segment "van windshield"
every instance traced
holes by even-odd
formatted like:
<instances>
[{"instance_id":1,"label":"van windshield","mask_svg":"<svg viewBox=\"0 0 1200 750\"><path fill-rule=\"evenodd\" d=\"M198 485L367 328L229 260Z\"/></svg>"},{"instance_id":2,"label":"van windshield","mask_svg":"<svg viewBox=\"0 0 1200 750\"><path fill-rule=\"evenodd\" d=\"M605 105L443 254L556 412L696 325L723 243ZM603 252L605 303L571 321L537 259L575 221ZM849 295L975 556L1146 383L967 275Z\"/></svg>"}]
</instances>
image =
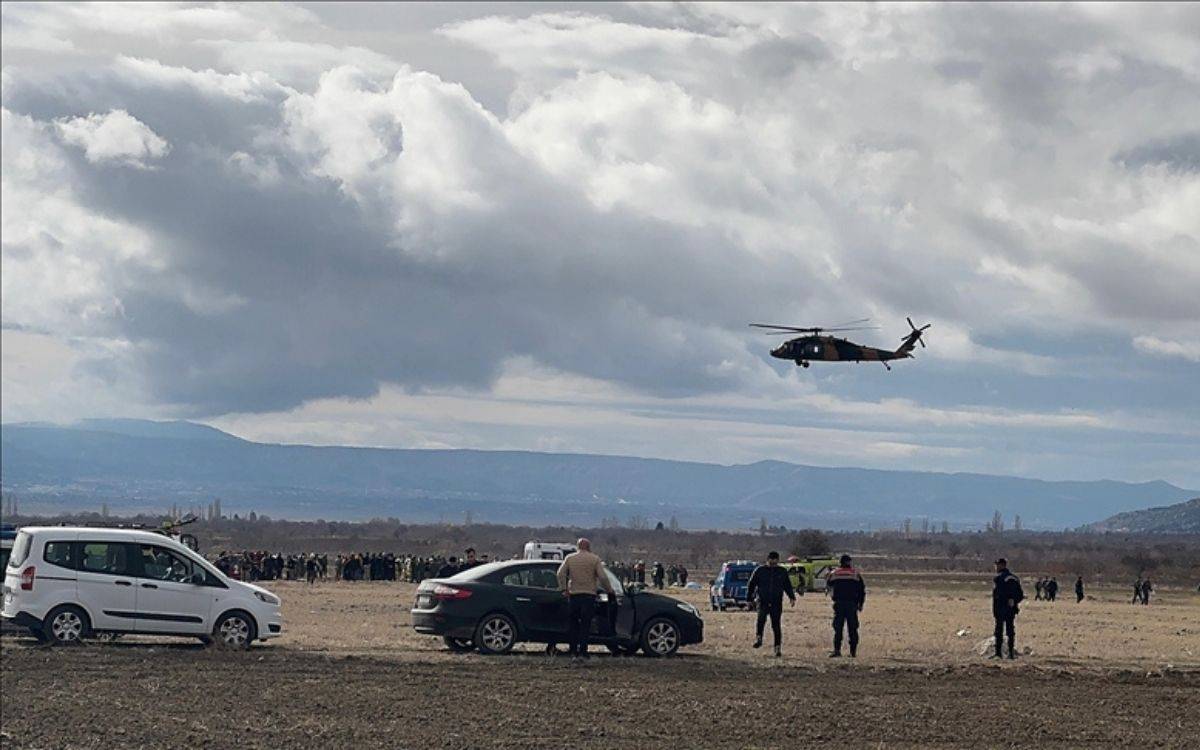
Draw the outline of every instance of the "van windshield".
<instances>
[{"instance_id":1,"label":"van windshield","mask_svg":"<svg viewBox=\"0 0 1200 750\"><path fill-rule=\"evenodd\" d=\"M23 564L28 556L31 544L31 535L23 531L18 533L12 549L11 556L8 563L8 567L16 568Z\"/></svg>"}]
</instances>

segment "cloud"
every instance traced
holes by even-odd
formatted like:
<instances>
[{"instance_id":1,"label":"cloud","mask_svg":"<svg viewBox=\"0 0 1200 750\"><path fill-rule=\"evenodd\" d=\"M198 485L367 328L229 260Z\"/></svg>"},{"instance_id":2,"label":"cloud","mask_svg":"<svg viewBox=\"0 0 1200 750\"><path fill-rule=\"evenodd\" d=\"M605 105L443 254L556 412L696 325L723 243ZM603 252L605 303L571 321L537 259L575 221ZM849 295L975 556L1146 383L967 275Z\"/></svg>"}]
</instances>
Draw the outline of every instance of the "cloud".
<instances>
[{"instance_id":1,"label":"cloud","mask_svg":"<svg viewBox=\"0 0 1200 750\"><path fill-rule=\"evenodd\" d=\"M84 149L87 160L93 163L113 162L146 169L149 161L161 158L169 152L171 146L151 129L124 110L118 109L104 114L90 114L86 116L60 120L56 124L64 142Z\"/></svg>"},{"instance_id":2,"label":"cloud","mask_svg":"<svg viewBox=\"0 0 1200 750\"><path fill-rule=\"evenodd\" d=\"M1141 335L1133 339L1134 346L1141 351L1159 356L1181 358L1188 361L1200 363L1200 341L1183 341L1165 340L1157 337Z\"/></svg>"}]
</instances>

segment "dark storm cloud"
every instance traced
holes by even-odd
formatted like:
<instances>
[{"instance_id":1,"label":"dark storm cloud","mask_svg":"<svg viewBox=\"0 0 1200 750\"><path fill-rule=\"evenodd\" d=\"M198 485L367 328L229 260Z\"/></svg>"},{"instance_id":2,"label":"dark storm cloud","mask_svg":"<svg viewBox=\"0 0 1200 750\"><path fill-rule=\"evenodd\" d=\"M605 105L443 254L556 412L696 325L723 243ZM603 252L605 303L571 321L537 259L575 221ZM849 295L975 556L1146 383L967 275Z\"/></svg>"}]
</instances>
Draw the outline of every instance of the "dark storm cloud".
<instances>
[{"instance_id":1,"label":"dark storm cloud","mask_svg":"<svg viewBox=\"0 0 1200 750\"><path fill-rule=\"evenodd\" d=\"M1170 137L1151 140L1119 152L1113 157L1116 162L1126 167L1134 169L1149 165L1166 167L1172 170L1187 173L1200 173L1200 130Z\"/></svg>"}]
</instances>

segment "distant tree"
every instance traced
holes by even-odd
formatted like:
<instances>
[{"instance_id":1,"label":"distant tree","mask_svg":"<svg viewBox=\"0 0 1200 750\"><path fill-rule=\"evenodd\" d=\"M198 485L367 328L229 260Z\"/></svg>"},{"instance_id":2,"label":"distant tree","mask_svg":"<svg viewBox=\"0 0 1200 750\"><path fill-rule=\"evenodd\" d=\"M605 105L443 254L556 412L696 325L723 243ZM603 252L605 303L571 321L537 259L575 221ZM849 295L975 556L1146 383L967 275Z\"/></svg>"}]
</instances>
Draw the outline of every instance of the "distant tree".
<instances>
[{"instance_id":1,"label":"distant tree","mask_svg":"<svg viewBox=\"0 0 1200 750\"><path fill-rule=\"evenodd\" d=\"M911 519L905 518L903 525L903 529L904 535L907 540L911 535Z\"/></svg>"},{"instance_id":2,"label":"distant tree","mask_svg":"<svg viewBox=\"0 0 1200 750\"><path fill-rule=\"evenodd\" d=\"M942 521L942 528L941 533L949 535L950 531L947 521Z\"/></svg>"},{"instance_id":3,"label":"distant tree","mask_svg":"<svg viewBox=\"0 0 1200 750\"><path fill-rule=\"evenodd\" d=\"M470 509L464 510L464 525L469 526L473 525L473 513Z\"/></svg>"},{"instance_id":4,"label":"distant tree","mask_svg":"<svg viewBox=\"0 0 1200 750\"><path fill-rule=\"evenodd\" d=\"M995 510L993 516L992 521L988 524L987 529L989 532L996 533L1002 533L1004 530L1004 524L1002 516L999 510Z\"/></svg>"},{"instance_id":5,"label":"distant tree","mask_svg":"<svg viewBox=\"0 0 1200 750\"><path fill-rule=\"evenodd\" d=\"M630 517L627 524L630 529L639 530L644 530L648 528L648 520L643 516L634 514Z\"/></svg>"},{"instance_id":6,"label":"distant tree","mask_svg":"<svg viewBox=\"0 0 1200 750\"><path fill-rule=\"evenodd\" d=\"M1019 532L1023 529L1021 516L1017 513L1014 518L1014 522L1013 526L1015 531Z\"/></svg>"},{"instance_id":7,"label":"distant tree","mask_svg":"<svg viewBox=\"0 0 1200 750\"><path fill-rule=\"evenodd\" d=\"M822 531L815 529L802 529L793 536L789 552L796 556L821 557L831 554L831 546L828 536Z\"/></svg>"},{"instance_id":8,"label":"distant tree","mask_svg":"<svg viewBox=\"0 0 1200 750\"><path fill-rule=\"evenodd\" d=\"M947 556L951 559L955 559L962 553L962 549L956 542L951 542L947 548Z\"/></svg>"},{"instance_id":9,"label":"distant tree","mask_svg":"<svg viewBox=\"0 0 1200 750\"><path fill-rule=\"evenodd\" d=\"M657 531L661 531L665 529L664 525L662 521L658 521L656 524L655 529Z\"/></svg>"},{"instance_id":10,"label":"distant tree","mask_svg":"<svg viewBox=\"0 0 1200 750\"><path fill-rule=\"evenodd\" d=\"M922 520L922 535L928 535L930 531L930 521L928 517L924 517Z\"/></svg>"},{"instance_id":11,"label":"distant tree","mask_svg":"<svg viewBox=\"0 0 1200 750\"><path fill-rule=\"evenodd\" d=\"M769 527L766 519L764 517L760 519L759 532L760 537L766 536Z\"/></svg>"},{"instance_id":12,"label":"distant tree","mask_svg":"<svg viewBox=\"0 0 1200 750\"><path fill-rule=\"evenodd\" d=\"M672 515L669 520L668 525L669 530L673 532L678 532L680 527L676 516Z\"/></svg>"},{"instance_id":13,"label":"distant tree","mask_svg":"<svg viewBox=\"0 0 1200 750\"><path fill-rule=\"evenodd\" d=\"M252 522L258 522L258 516L255 511L251 511L248 516L248 520Z\"/></svg>"}]
</instances>

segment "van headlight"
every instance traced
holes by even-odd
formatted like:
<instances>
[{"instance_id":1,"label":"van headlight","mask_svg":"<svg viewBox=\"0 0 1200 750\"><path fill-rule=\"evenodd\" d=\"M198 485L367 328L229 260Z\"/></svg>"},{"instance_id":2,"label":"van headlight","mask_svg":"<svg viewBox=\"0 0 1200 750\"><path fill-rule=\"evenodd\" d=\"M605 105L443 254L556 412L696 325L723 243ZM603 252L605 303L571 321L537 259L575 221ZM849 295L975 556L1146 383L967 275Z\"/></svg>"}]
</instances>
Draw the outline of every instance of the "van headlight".
<instances>
[{"instance_id":1,"label":"van headlight","mask_svg":"<svg viewBox=\"0 0 1200 750\"><path fill-rule=\"evenodd\" d=\"M268 593L256 591L254 593L259 600L267 604L274 606L280 605L280 599Z\"/></svg>"},{"instance_id":2,"label":"van headlight","mask_svg":"<svg viewBox=\"0 0 1200 750\"><path fill-rule=\"evenodd\" d=\"M693 605L686 603L680 602L676 604L680 609L686 612L695 617L699 618L700 616L699 612Z\"/></svg>"}]
</instances>

